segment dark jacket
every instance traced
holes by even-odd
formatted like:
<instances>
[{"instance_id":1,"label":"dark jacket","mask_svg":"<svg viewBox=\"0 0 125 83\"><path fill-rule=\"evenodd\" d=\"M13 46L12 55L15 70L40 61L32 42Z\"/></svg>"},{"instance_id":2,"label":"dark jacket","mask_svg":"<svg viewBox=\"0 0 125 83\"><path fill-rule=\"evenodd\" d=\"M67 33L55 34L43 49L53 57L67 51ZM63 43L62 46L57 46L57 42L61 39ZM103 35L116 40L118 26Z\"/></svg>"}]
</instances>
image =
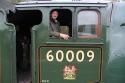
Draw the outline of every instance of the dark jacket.
<instances>
[{"instance_id":1,"label":"dark jacket","mask_svg":"<svg viewBox=\"0 0 125 83\"><path fill-rule=\"evenodd\" d=\"M55 22L51 20L50 23L50 30L49 28L50 32L50 37L54 37L52 36L59 37L60 36L60 32L59 34L60 30L60 26L59 28L60 25L58 21L56 22Z\"/></svg>"}]
</instances>

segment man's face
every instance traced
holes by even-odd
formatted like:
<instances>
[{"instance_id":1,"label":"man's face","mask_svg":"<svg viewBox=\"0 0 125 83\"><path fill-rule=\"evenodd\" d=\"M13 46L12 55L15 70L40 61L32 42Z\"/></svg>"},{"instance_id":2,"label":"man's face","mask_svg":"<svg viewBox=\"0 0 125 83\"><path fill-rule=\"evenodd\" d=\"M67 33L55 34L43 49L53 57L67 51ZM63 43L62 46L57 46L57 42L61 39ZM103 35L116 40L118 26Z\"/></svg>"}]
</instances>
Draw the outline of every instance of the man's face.
<instances>
[{"instance_id":1,"label":"man's face","mask_svg":"<svg viewBox=\"0 0 125 83\"><path fill-rule=\"evenodd\" d=\"M55 20L56 20L58 16L58 12L57 11L53 11L52 14L52 19Z\"/></svg>"}]
</instances>

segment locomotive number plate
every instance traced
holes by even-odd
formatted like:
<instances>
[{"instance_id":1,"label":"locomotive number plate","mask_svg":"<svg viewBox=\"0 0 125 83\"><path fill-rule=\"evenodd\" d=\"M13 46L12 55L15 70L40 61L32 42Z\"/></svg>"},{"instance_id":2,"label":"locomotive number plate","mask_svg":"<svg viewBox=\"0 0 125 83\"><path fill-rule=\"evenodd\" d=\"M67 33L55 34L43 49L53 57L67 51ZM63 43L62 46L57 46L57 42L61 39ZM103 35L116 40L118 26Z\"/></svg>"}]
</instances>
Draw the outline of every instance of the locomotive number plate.
<instances>
[{"instance_id":1,"label":"locomotive number plate","mask_svg":"<svg viewBox=\"0 0 125 83\"><path fill-rule=\"evenodd\" d=\"M39 53L40 51L39 60L40 58L39 62L40 78L40 82L45 83L68 83L86 83L90 81L96 81L101 79L101 74L102 56L102 48L100 47L82 47L64 46L54 46L56 47L49 46L43 46L42 48L41 46Z\"/></svg>"}]
</instances>

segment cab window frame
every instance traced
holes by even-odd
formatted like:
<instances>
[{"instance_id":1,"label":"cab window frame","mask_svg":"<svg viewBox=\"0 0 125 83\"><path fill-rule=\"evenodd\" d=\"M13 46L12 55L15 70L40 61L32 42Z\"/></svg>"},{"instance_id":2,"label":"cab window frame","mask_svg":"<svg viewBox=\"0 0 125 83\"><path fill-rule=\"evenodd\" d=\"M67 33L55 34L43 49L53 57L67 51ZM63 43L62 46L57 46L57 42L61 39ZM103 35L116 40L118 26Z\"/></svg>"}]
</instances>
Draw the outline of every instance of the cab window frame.
<instances>
[{"instance_id":1,"label":"cab window frame","mask_svg":"<svg viewBox=\"0 0 125 83\"><path fill-rule=\"evenodd\" d=\"M101 33L101 14L99 10L95 9L80 9L77 13L76 17L77 17L76 21L77 21L77 37L80 38L96 38L100 37ZM78 16L80 12L87 12L85 11L89 12L87 11L93 12L97 14L97 20L96 18L97 22L96 20L97 23L95 25L95 34L87 35L79 35L78 32L79 34L78 29L79 29L78 20Z\"/></svg>"},{"instance_id":2,"label":"cab window frame","mask_svg":"<svg viewBox=\"0 0 125 83\"><path fill-rule=\"evenodd\" d=\"M49 10L49 23L50 23L50 15L51 15L51 13L53 10L56 10L56 11L61 11L61 10L68 11L71 13L71 27L68 26L69 29L71 28L71 30L69 30L70 40L73 37L73 11L74 9L72 7L53 7ZM59 39L59 40L62 39L62 38L59 37L54 37L54 36L52 37L50 36L50 32L49 32L49 39ZM49 26L48 29L50 29L50 24ZM61 22L58 19L59 23ZM70 34L70 31L72 31L71 34ZM60 25L61 26L61 25ZM69 39L68 40L69 40Z\"/></svg>"}]
</instances>

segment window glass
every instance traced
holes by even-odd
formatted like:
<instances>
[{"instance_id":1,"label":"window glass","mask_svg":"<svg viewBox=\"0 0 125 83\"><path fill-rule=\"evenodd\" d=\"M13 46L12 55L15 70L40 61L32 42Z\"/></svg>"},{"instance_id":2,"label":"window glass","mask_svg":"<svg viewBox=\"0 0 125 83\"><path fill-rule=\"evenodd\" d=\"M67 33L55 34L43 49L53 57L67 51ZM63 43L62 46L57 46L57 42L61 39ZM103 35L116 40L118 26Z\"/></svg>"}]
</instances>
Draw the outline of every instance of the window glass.
<instances>
[{"instance_id":1,"label":"window glass","mask_svg":"<svg viewBox=\"0 0 125 83\"><path fill-rule=\"evenodd\" d=\"M78 37L83 38L89 37L87 38L92 37L97 37L99 33L100 29L99 31L99 25L98 27L99 24L98 15L96 11L89 11L83 10L85 11L80 11L78 14L77 18L78 28Z\"/></svg>"}]
</instances>

